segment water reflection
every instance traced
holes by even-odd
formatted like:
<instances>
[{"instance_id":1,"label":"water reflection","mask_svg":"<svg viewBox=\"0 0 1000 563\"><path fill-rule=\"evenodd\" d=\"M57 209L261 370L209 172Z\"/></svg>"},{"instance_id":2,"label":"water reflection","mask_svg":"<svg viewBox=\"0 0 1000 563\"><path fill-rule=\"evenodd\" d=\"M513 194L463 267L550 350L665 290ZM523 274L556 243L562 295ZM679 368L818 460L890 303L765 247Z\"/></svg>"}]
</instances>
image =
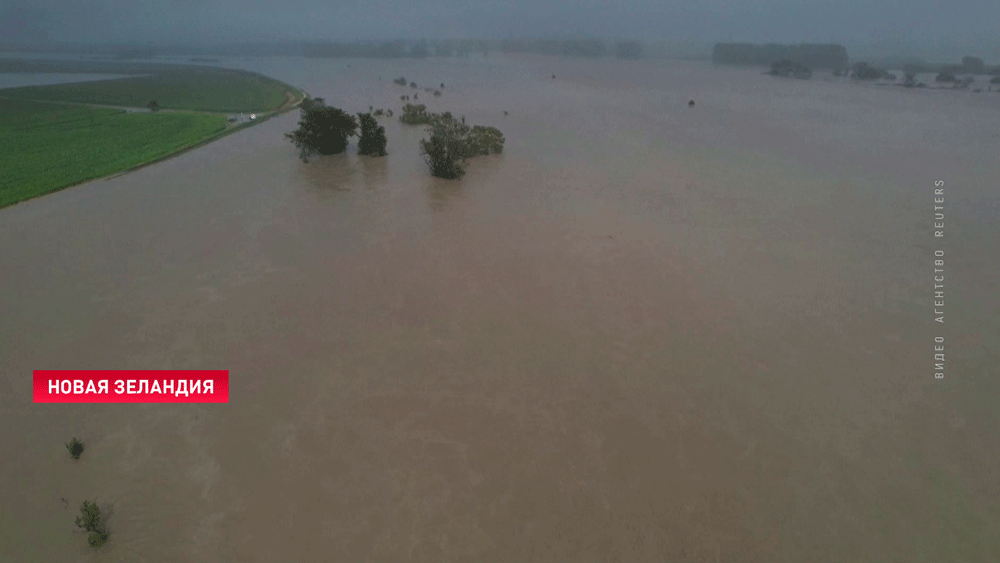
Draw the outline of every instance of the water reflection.
<instances>
[{"instance_id":1,"label":"water reflection","mask_svg":"<svg viewBox=\"0 0 1000 563\"><path fill-rule=\"evenodd\" d=\"M357 164L349 153L324 156L317 156L310 158L308 163L301 163L298 172L309 184L322 192L333 193L350 191L357 175Z\"/></svg>"},{"instance_id":2,"label":"water reflection","mask_svg":"<svg viewBox=\"0 0 1000 563\"><path fill-rule=\"evenodd\" d=\"M463 179L453 180L448 180L432 177L427 180L426 189L429 197L428 201L430 209L435 212L442 212L451 208L466 196L466 189L463 183Z\"/></svg>"},{"instance_id":3,"label":"water reflection","mask_svg":"<svg viewBox=\"0 0 1000 563\"><path fill-rule=\"evenodd\" d=\"M366 189L375 189L384 187L388 177L388 156L382 157L358 156L357 160L363 172L363 181Z\"/></svg>"}]
</instances>

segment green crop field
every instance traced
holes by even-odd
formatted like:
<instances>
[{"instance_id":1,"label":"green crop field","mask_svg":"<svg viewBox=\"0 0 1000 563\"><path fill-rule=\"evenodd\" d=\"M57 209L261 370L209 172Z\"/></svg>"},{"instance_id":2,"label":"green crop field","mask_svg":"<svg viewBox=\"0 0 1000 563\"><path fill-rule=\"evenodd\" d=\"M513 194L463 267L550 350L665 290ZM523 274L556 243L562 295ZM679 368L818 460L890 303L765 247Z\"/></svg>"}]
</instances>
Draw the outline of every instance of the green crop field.
<instances>
[{"instance_id":1,"label":"green crop field","mask_svg":"<svg viewBox=\"0 0 1000 563\"><path fill-rule=\"evenodd\" d=\"M53 61L22 59L0 59L0 73L95 73L136 75L124 78L73 83L0 89L0 98L55 101L128 107L145 107L154 99L162 109L239 113L275 111L286 102L286 92L295 97L301 97L301 92L285 83L248 71L189 65L80 61Z\"/></svg>"},{"instance_id":2,"label":"green crop field","mask_svg":"<svg viewBox=\"0 0 1000 563\"><path fill-rule=\"evenodd\" d=\"M107 109L0 98L0 208L86 181L150 162L192 146L224 131L228 125L224 116L181 112L127 113L123 110Z\"/></svg>"}]
</instances>

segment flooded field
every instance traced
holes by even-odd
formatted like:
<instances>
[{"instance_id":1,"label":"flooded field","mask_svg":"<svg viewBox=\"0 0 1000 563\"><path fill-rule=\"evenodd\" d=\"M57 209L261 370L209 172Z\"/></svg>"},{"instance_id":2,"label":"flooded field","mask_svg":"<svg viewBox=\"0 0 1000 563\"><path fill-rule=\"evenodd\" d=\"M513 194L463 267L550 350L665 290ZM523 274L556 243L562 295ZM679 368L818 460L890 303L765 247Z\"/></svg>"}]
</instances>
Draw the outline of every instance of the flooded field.
<instances>
[{"instance_id":1,"label":"flooded field","mask_svg":"<svg viewBox=\"0 0 1000 563\"><path fill-rule=\"evenodd\" d=\"M348 154L302 162L282 135L297 125L292 112L163 163L0 210L0 545L16 561L256 562L297 561L719 561L988 562L1000 559L1000 488L996 366L1000 364L999 95L868 87L837 81L772 79L752 70L674 62L603 62L493 56L480 59L409 62L275 58L232 63L286 81L349 111L400 106L399 95L419 92L422 103L504 131L505 154L474 159L460 183L432 179L417 152L422 131L385 118L390 156L372 160ZM33 405L30 392L33 369L168 369L230 369L231 399L227 405ZM73 526L76 506L93 497L109 512L110 543L93 551ZM945 324L934 322L934 250L945 251ZM944 180L946 237L934 238L934 185ZM946 378L935 380L934 336L946 338ZM440 98L390 82L400 75L423 86L445 85ZM88 446L76 463L62 445L74 435Z\"/></svg>"}]
</instances>

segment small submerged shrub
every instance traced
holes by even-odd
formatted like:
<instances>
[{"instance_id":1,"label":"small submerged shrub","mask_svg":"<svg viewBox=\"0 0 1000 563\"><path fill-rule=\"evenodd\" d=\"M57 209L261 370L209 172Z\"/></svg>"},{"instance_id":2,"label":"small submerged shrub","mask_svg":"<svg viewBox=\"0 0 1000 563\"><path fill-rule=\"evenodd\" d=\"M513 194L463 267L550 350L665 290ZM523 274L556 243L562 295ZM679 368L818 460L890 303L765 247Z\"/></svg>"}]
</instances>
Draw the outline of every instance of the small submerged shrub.
<instances>
[{"instance_id":1,"label":"small submerged shrub","mask_svg":"<svg viewBox=\"0 0 1000 563\"><path fill-rule=\"evenodd\" d=\"M404 77L400 77L398 78L393 80L393 82L399 85L405 86L407 83L406 79Z\"/></svg>"},{"instance_id":2,"label":"small submerged shrub","mask_svg":"<svg viewBox=\"0 0 1000 563\"><path fill-rule=\"evenodd\" d=\"M73 437L71 441L65 444L66 447L70 454L73 459L78 460L80 456L84 450L84 445L78 441L76 437Z\"/></svg>"},{"instance_id":3,"label":"small submerged shrub","mask_svg":"<svg viewBox=\"0 0 1000 563\"><path fill-rule=\"evenodd\" d=\"M89 501L83 501L81 508L81 515L76 517L75 524L89 533L88 542L91 547L100 547L108 540L109 534L104 520L96 503Z\"/></svg>"}]
</instances>

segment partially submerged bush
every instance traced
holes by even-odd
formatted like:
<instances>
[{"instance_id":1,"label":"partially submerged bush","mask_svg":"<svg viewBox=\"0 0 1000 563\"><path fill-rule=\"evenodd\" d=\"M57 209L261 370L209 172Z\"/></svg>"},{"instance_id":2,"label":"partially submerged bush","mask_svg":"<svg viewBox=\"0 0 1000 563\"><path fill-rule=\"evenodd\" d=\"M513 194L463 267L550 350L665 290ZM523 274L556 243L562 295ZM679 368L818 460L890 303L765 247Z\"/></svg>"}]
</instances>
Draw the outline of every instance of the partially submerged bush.
<instances>
[{"instance_id":1,"label":"partially submerged bush","mask_svg":"<svg viewBox=\"0 0 1000 563\"><path fill-rule=\"evenodd\" d=\"M410 82L410 84L409 84L411 88L417 88L417 84L414 82Z\"/></svg>"},{"instance_id":2,"label":"partially submerged bush","mask_svg":"<svg viewBox=\"0 0 1000 563\"><path fill-rule=\"evenodd\" d=\"M371 114L360 113L358 114L360 125L360 136L358 144L358 155L378 156L380 157L386 155L387 140L385 134L385 128L379 125L375 119Z\"/></svg>"},{"instance_id":3,"label":"partially submerged bush","mask_svg":"<svg viewBox=\"0 0 1000 563\"><path fill-rule=\"evenodd\" d=\"M781 60L772 64L768 73L773 76L792 77L803 79L807 79L811 77L812 71L807 67L789 60Z\"/></svg>"},{"instance_id":4,"label":"partially submerged bush","mask_svg":"<svg viewBox=\"0 0 1000 563\"><path fill-rule=\"evenodd\" d=\"M947 72L940 72L935 78L935 82L953 82L951 83L957 82L957 77L953 73Z\"/></svg>"},{"instance_id":5,"label":"partially submerged bush","mask_svg":"<svg viewBox=\"0 0 1000 563\"><path fill-rule=\"evenodd\" d=\"M84 450L84 445L80 442L74 436L71 441L65 444L65 445L71 456L75 460L80 458L80 456Z\"/></svg>"},{"instance_id":6,"label":"partially submerged bush","mask_svg":"<svg viewBox=\"0 0 1000 563\"><path fill-rule=\"evenodd\" d=\"M472 126L469 136L469 157L502 153L505 139L501 131L493 126Z\"/></svg>"},{"instance_id":7,"label":"partially submerged bush","mask_svg":"<svg viewBox=\"0 0 1000 563\"><path fill-rule=\"evenodd\" d=\"M81 507L81 515L76 517L75 524L89 533L88 542L91 547L99 547L108 541L109 535L104 521L97 504L90 501L84 501Z\"/></svg>"},{"instance_id":8,"label":"partially submerged bush","mask_svg":"<svg viewBox=\"0 0 1000 563\"><path fill-rule=\"evenodd\" d=\"M431 124L434 114L430 113L426 111L426 105L422 104L415 105L407 104L403 108L403 112L399 119L402 123L410 125L424 125Z\"/></svg>"},{"instance_id":9,"label":"partially submerged bush","mask_svg":"<svg viewBox=\"0 0 1000 563\"><path fill-rule=\"evenodd\" d=\"M340 109L321 105L312 108L302 110L298 130L285 135L300 151L300 157L304 162L308 162L308 158L314 154L327 155L340 153L345 151L348 145L348 137L355 135L358 127L357 118Z\"/></svg>"},{"instance_id":10,"label":"partially submerged bush","mask_svg":"<svg viewBox=\"0 0 1000 563\"><path fill-rule=\"evenodd\" d=\"M990 84L1000 84L1000 76L996 76L990 80Z\"/></svg>"},{"instance_id":11,"label":"partially submerged bush","mask_svg":"<svg viewBox=\"0 0 1000 563\"><path fill-rule=\"evenodd\" d=\"M393 80L393 82L399 85L405 86L407 83L406 79L404 77L400 77L398 78Z\"/></svg>"},{"instance_id":12,"label":"partially submerged bush","mask_svg":"<svg viewBox=\"0 0 1000 563\"><path fill-rule=\"evenodd\" d=\"M871 66L865 62L858 62L853 65L851 77L858 80L875 80L883 78L887 75L886 71Z\"/></svg>"}]
</instances>

